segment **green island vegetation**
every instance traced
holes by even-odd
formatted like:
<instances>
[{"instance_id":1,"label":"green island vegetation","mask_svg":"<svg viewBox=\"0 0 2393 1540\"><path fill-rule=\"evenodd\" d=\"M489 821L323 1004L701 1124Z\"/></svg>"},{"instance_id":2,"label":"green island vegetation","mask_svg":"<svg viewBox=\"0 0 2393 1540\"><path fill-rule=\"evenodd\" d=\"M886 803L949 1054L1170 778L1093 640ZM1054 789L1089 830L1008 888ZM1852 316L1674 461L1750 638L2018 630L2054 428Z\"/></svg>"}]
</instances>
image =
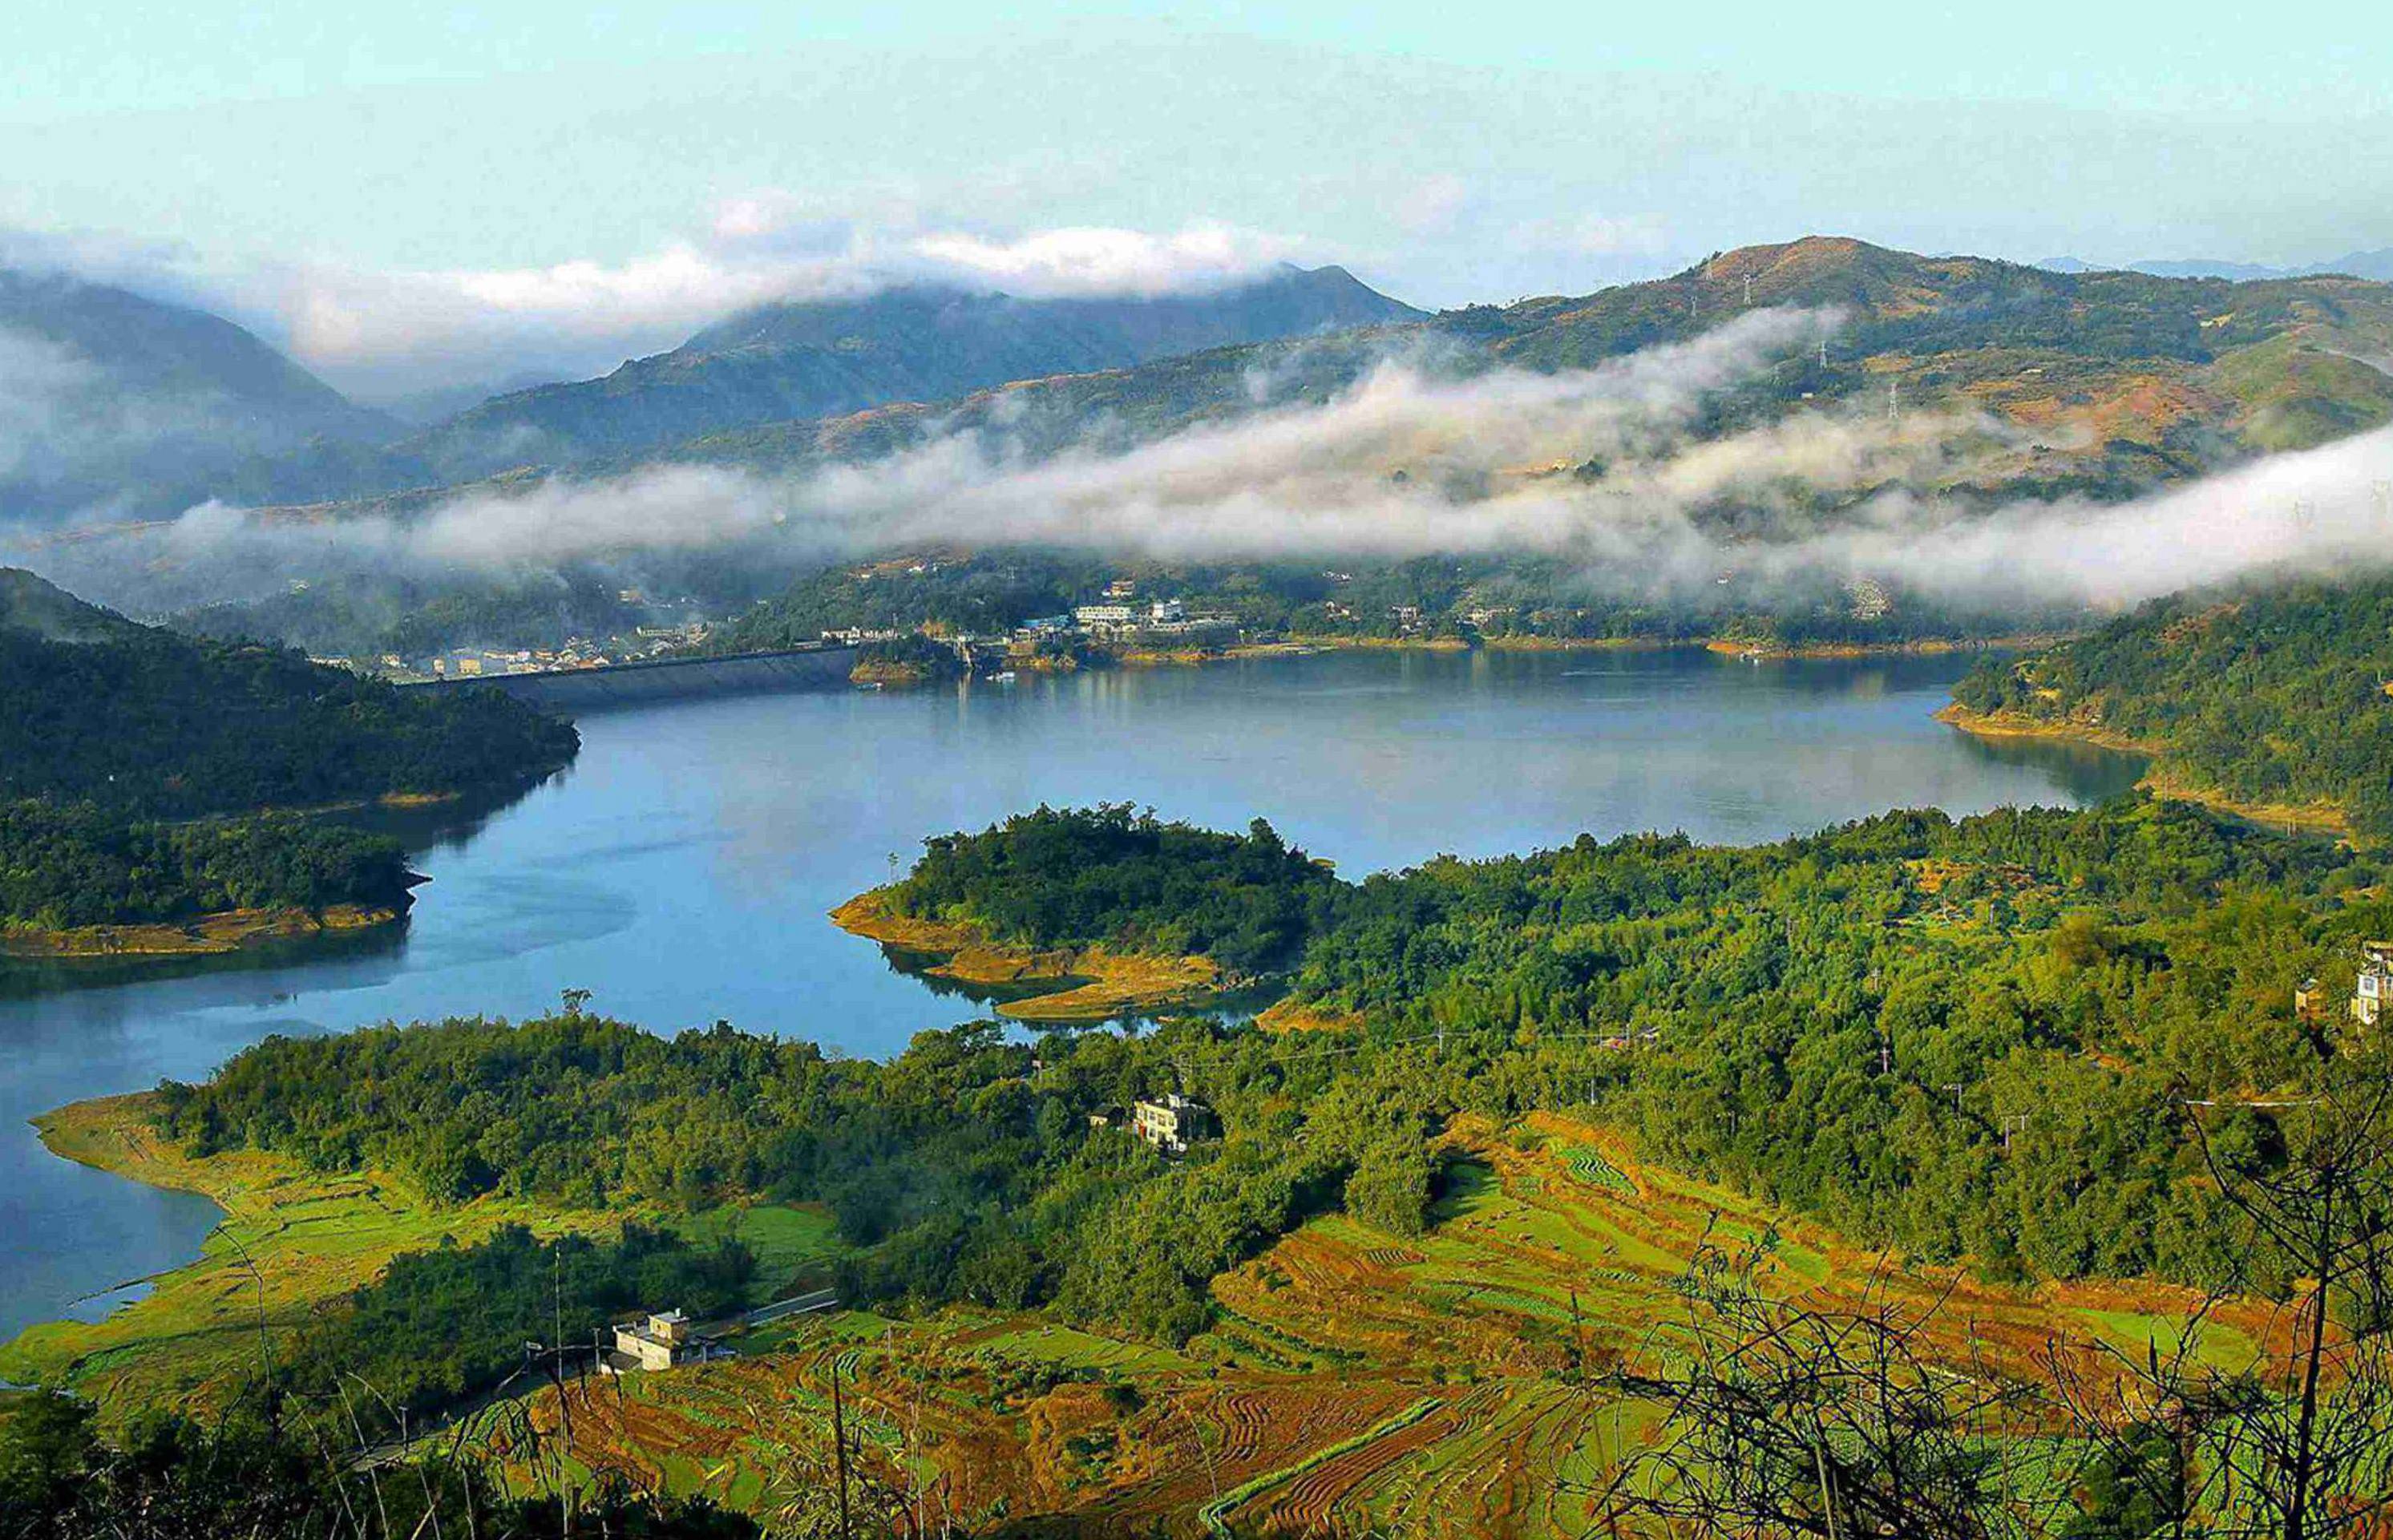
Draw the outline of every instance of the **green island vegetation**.
<instances>
[{"instance_id":1,"label":"green island vegetation","mask_svg":"<svg viewBox=\"0 0 2393 1540\"><path fill-rule=\"evenodd\" d=\"M2157 753L2159 770L2185 790L2216 796L2233 805L2332 822L2340 816L2355 833L2381 842L2393 833L2393 579L2378 576L2352 581L2256 581L2231 590L2187 593L2157 600L2090 633L2017 660L1986 659L1955 687L1955 701L1985 727L2075 732L2137 743Z\"/></svg>"},{"instance_id":2,"label":"green island vegetation","mask_svg":"<svg viewBox=\"0 0 2393 1540\"><path fill-rule=\"evenodd\" d=\"M222 939L174 933L172 925L232 911L275 917L335 909L386 918L405 909L410 879L394 842L303 816L298 811L381 800L402 801L517 789L569 761L579 743L572 728L495 693L412 694L274 646L191 639L83 605L29 573L0 568L0 924L11 949L203 950ZM153 933L95 938L66 933L123 925L167 927Z\"/></svg>"},{"instance_id":3,"label":"green island vegetation","mask_svg":"<svg viewBox=\"0 0 2393 1540\"><path fill-rule=\"evenodd\" d=\"M976 926L1000 944L1039 948L1105 944L1129 951L1206 956L1235 971L1258 972L1287 963L1318 919L1313 909L1330 901L1337 884L1327 868L1286 845L1267 822L1257 818L1244 835L1224 834L1171 822L1119 803L1081 811L1038 810L1011 817L978 834L933 837L908 878L884 892L891 907L903 916Z\"/></svg>"},{"instance_id":4,"label":"green island vegetation","mask_svg":"<svg viewBox=\"0 0 2393 1540\"><path fill-rule=\"evenodd\" d=\"M114 923L175 921L229 911L300 908L314 911L344 905L403 907L412 879L397 842L295 816L260 815L250 818L176 824L119 821L86 803L60 806L36 800L0 802L0 916L40 931L58 932Z\"/></svg>"}]
</instances>

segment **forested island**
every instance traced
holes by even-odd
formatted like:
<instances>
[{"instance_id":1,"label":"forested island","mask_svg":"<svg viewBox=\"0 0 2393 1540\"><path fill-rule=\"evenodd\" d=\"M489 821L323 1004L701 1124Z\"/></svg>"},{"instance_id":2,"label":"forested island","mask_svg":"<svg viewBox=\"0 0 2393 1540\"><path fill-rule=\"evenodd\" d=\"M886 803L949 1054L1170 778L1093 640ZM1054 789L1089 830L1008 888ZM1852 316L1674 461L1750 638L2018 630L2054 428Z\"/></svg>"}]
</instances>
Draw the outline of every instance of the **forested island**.
<instances>
[{"instance_id":1,"label":"forested island","mask_svg":"<svg viewBox=\"0 0 2393 1540\"><path fill-rule=\"evenodd\" d=\"M2256 581L2226 591L2190 592L2156 600L2093 633L2020 659L1987 659L1955 687L1960 724L1990 731L2046 731L2143 748L2158 756L2158 770L2174 788L2287 822L2341 824L2374 842L2393 836L2393 579L2378 575L2355 581Z\"/></svg>"},{"instance_id":2,"label":"forested island","mask_svg":"<svg viewBox=\"0 0 2393 1540\"><path fill-rule=\"evenodd\" d=\"M405 911L411 881L398 843L310 816L342 804L427 801L517 790L568 763L579 744L573 729L492 691L416 696L273 646L190 638L85 605L26 572L0 569L0 951L28 955L224 950L252 937L379 923Z\"/></svg>"}]
</instances>

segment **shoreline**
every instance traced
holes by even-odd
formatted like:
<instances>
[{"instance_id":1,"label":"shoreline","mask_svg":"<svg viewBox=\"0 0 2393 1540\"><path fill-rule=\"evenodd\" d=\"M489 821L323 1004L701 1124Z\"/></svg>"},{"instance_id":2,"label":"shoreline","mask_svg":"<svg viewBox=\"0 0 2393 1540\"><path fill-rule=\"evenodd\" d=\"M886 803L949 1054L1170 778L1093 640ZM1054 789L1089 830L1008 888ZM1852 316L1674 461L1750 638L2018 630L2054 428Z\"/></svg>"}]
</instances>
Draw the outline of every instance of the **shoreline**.
<instances>
[{"instance_id":1,"label":"shoreline","mask_svg":"<svg viewBox=\"0 0 2393 1540\"><path fill-rule=\"evenodd\" d=\"M1474 638L1445 636L1391 637L1301 633L1271 641L1243 642L1218 647L1135 646L1096 654L1086 664L1076 659L1008 659L1006 671L1057 674L1108 669L1199 667L1219 663L1310 656L1331 652L1375 652L1453 655L1478 652L1527 654L1543 653L1698 651L1743 661L1830 660L1908 657L1942 657L1989 651L2028 651L2066 640L2066 633L2026 633L1982 637L1929 637L1886 642L1778 643L1720 637L1568 637L1510 636ZM910 689L943 684L981 682L988 677L934 669L918 663L859 662L846 677L850 686L866 689Z\"/></svg>"},{"instance_id":2,"label":"shoreline","mask_svg":"<svg viewBox=\"0 0 2393 1540\"><path fill-rule=\"evenodd\" d=\"M1025 989L1024 997L994 1004L996 1015L1032 1024L1094 1024L1129 1013L1187 1006L1236 985L1210 959L1121 953L1101 946L1038 949L992 944L978 926L919 920L891 910L887 887L855 895L828 916L841 930L896 950L937 959L918 972L968 988Z\"/></svg>"},{"instance_id":3,"label":"shoreline","mask_svg":"<svg viewBox=\"0 0 2393 1540\"><path fill-rule=\"evenodd\" d=\"M2287 832L2326 835L2349 842L2354 837L2347 816L2340 808L2329 803L2277 804L2244 803L2186 777L2169 765L2167 748L2092 724L2049 722L2011 712L1981 713L1954 700L1934 713L1935 720L1973 736L1994 739L2039 739L2078 743L2144 757L2149 763L2138 785L2159 797L2198 803L2216 812L2260 827Z\"/></svg>"},{"instance_id":4,"label":"shoreline","mask_svg":"<svg viewBox=\"0 0 2393 1540\"><path fill-rule=\"evenodd\" d=\"M412 901L404 898L393 905L338 904L315 911L300 908L223 910L180 921L124 922L52 930L25 927L0 928L0 961L47 961L63 962L223 956L280 942L359 933L399 922L407 916Z\"/></svg>"},{"instance_id":5,"label":"shoreline","mask_svg":"<svg viewBox=\"0 0 2393 1540\"><path fill-rule=\"evenodd\" d=\"M543 1235L619 1229L624 1214L544 1207L530 1201L489 1196L449 1209L429 1205L406 1180L386 1171L319 1172L289 1155L243 1148L193 1157L151 1122L159 1093L148 1090L83 1099L33 1119L49 1155L141 1186L194 1194L213 1203L222 1215L190 1260L115 1286L147 1286L147 1293L94 1322L62 1319L37 1322L0 1346L0 1380L67 1386L101 1404L104 1416L165 1404L203 1404L236 1389L255 1372L262 1325L280 1336L295 1330L327 1304L370 1281L399 1252L433 1247L448 1235L468 1245L504 1222L522 1222Z\"/></svg>"}]
</instances>

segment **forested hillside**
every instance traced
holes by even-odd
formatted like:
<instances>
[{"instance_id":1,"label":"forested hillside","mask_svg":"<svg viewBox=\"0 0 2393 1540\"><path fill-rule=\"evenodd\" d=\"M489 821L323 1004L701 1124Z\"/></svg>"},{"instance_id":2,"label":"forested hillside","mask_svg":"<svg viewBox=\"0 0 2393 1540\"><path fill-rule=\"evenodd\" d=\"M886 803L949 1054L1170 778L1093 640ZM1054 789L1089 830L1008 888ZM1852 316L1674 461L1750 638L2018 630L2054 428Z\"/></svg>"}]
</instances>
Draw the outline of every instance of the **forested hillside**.
<instances>
[{"instance_id":1,"label":"forested hillside","mask_svg":"<svg viewBox=\"0 0 2393 1540\"><path fill-rule=\"evenodd\" d=\"M1223 617L1249 639L1397 639L1527 644L1622 640L1689 642L1719 638L1782 646L1890 645L1926 640L1983 640L2025 631L2053 634L2081 619L2076 608L2058 604L1997 612L1950 606L1891 582L1874 585L1883 605L1861 606L1852 588L1825 579L1807 583L1765 574L1725 573L1697 593L1644 594L1631 581L1594 581L1583 562L1543 555L1342 559L1336 569L1307 562L1203 563L1099 557L1044 551L997 550L830 568L805 576L773 596L754 602L712 631L709 648L730 652L810 644L828 630L943 628L953 633L987 634L1104 599L1108 583L1128 577L1144 596L1178 598L1191 613Z\"/></svg>"},{"instance_id":2,"label":"forested hillside","mask_svg":"<svg viewBox=\"0 0 2393 1540\"><path fill-rule=\"evenodd\" d=\"M942 842L918 873L944 902L984 904L999 879L1024 912L1109 893L1117 913L1073 913L1074 933L1128 934L1162 925L1161 907L1278 923L1300 887L1292 995L1318 1029L1278 1034L1197 1019L1144 1035L1066 1034L1025 1045L987 1025L927 1034L885 1064L718 1027L666 1040L575 1011L517 1027L474 1020L267 1043L236 1057L211 1083L168 1090L166 1127L200 1153L255 1143L329 1168L398 1168L451 1200L495 1191L593 1204L646 1199L697 1209L749 1194L827 1202L849 1245L849 1296L1037 1305L1176 1340L1206 1326L1209 1280L1319 1209L1343 1205L1386 1230L1418 1229L1438 1183L1434 1137L1457 1115L1587 1104L1641 1132L1650 1150L1920 1258L1965 1258L2004 1275L2160 1274L2205 1282L2285 1270L2221 1205L2177 1108L2180 1098L2295 1090L2320 1072L2323 1028L2292 1019L2291 987L2308 973L2347 989L2359 939L2393 922L2377 868L2345 849L2238 829L2186 805L2137 802L2081 813L1895 814L1767 847L1725 850L1651 835L1490 862L1442 862L1363 881L1252 880L1269 841L1185 835L1207 876L1171 893L1132 881L1144 834L1117 813L1059 814ZM1227 1139L1176 1166L1086 1115L1180 1086L1221 1110Z\"/></svg>"},{"instance_id":3,"label":"forested hillside","mask_svg":"<svg viewBox=\"0 0 2393 1540\"><path fill-rule=\"evenodd\" d=\"M495 789L543 774L569 759L577 742L571 728L495 693L412 694L274 646L190 639L162 629L93 620L107 634L89 641L63 641L10 624L0 629L0 796L90 803L124 814L172 817L401 795ZM73 602L51 589L53 613ZM10 582L20 589L36 580L16 573Z\"/></svg>"},{"instance_id":4,"label":"forested hillside","mask_svg":"<svg viewBox=\"0 0 2393 1540\"><path fill-rule=\"evenodd\" d=\"M27 573L0 570L0 923L53 931L109 923L171 921L232 909L320 909L337 903L403 908L409 878L391 842L298 817L258 814L394 797L492 792L526 784L569 761L579 742L572 728L494 692L414 696L270 646L195 640L87 607Z\"/></svg>"},{"instance_id":5,"label":"forested hillside","mask_svg":"<svg viewBox=\"0 0 2393 1540\"><path fill-rule=\"evenodd\" d=\"M1955 687L1955 698L1965 709L2002 720L2118 735L2155 748L2164 771L2239 803L2269 806L2329 804L2372 841L2393 836L2393 576L2346 582L2308 581L2171 595L2079 638L2016 661L1984 661Z\"/></svg>"},{"instance_id":6,"label":"forested hillside","mask_svg":"<svg viewBox=\"0 0 2393 1540\"><path fill-rule=\"evenodd\" d=\"M176 512L211 494L211 482L272 458L304 451L331 455L388 436L398 424L350 402L243 328L210 313L55 273L0 268L0 373L12 386L9 453L0 461L0 525L22 516L62 514L121 499L139 507Z\"/></svg>"}]
</instances>

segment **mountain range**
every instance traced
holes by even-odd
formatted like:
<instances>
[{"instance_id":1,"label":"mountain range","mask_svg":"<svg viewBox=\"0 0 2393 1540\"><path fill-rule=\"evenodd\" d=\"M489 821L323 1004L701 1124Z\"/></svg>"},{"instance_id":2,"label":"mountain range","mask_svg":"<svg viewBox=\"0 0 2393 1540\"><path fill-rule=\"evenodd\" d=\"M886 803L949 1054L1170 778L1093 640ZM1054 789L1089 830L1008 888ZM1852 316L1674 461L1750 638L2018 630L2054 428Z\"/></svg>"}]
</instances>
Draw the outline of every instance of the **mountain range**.
<instances>
[{"instance_id":1,"label":"mountain range","mask_svg":"<svg viewBox=\"0 0 2393 1540\"><path fill-rule=\"evenodd\" d=\"M372 512L404 520L468 489L505 497L558 472L586 480L662 463L717 464L776 474L870 460L955 432L989 434L1002 455L1033 460L1067 449L1105 452L1272 408L1327 402L1394 358L1456 380L1504 368L1542 373L1592 367L1657 345L1688 342L1755 308L1798 307L1837 318L1826 347L1796 349L1765 374L1716 391L1691 432L1717 436L1816 411L1937 410L1981 414L2007 430L1918 489L1991 503L2024 497L2122 500L2268 452L2316 445L2392 421L2393 286L2337 275L2232 281L2108 269L2075 273L1966 255L1923 256L1846 238L1811 237L1721 253L1666 279L1428 315L1376 293L1341 269L1284 270L1249 284L1176 297L1039 299L910 286L860 297L764 305L703 329L679 347L596 379L501 395L415 433L356 409L230 324L118 294L111 303L161 336L15 330L72 362L85 347L160 397L193 375L166 342L204 326L227 360L194 393L253 404L254 444L314 434L295 450L249 449L114 487L111 504L128 517L172 514L213 496L302 529ZM158 613L336 574L332 570L213 571L190 551L133 569L103 541L86 555L59 548L45 567L124 607ZM608 593L632 584L736 606L766 576L718 562L616 574ZM1722 508L1739 538L1770 536L1766 518ZM101 308L85 288L53 288L81 313Z\"/></svg>"},{"instance_id":2,"label":"mountain range","mask_svg":"<svg viewBox=\"0 0 2393 1540\"><path fill-rule=\"evenodd\" d=\"M2050 270L2072 273L2126 270L2164 277L2224 279L2236 281L2332 275L2356 277L2377 281L2393 281L2393 247L2350 253L2329 262L2299 267L2284 267L2212 259L2167 259L2137 261L2108 268L2071 256L2047 258L2038 265Z\"/></svg>"},{"instance_id":3,"label":"mountain range","mask_svg":"<svg viewBox=\"0 0 2393 1540\"><path fill-rule=\"evenodd\" d=\"M1423 321L1309 339L1213 349L1125 369L1019 381L953 400L891 406L706 434L673 446L595 459L584 469L608 473L657 459L785 470L881 455L941 433L1001 425L1009 444L1034 456L1069 446L1110 449L1266 407L1327 399L1394 353L1414 353L1460 374L1507 366L1539 372L1592 367L1648 346L1691 340L1755 307L1830 309L1843 319L1830 346L1749 388L1737 411L1760 419L1866 395L1882 401L1891 382L1905 401L1980 410L2035 434L2009 461L1980 464L2005 492L2124 497L2261 451L2307 447L2393 420L2393 379L2366 359L2393 358L2393 286L2332 277L2232 283L2110 270L2075 274L1970 256L1922 256L1841 238L1811 237L1723 253L1672 277L1599 291L1447 311Z\"/></svg>"},{"instance_id":4,"label":"mountain range","mask_svg":"<svg viewBox=\"0 0 2393 1540\"><path fill-rule=\"evenodd\" d=\"M182 488L232 472L246 461L291 452L309 443L372 444L391 437L398 424L381 414L357 406L246 330L208 312L62 275L0 269L0 511L75 508L130 495L137 502L149 486Z\"/></svg>"},{"instance_id":5,"label":"mountain range","mask_svg":"<svg viewBox=\"0 0 2393 1540\"><path fill-rule=\"evenodd\" d=\"M242 328L215 316L72 279L0 271L0 515L60 514L105 503L134 515L173 513L211 497L250 503L335 499L464 480L519 466L565 466L771 422L845 413L898 401L931 402L1016 380L1120 368L1204 349L1423 320L1422 313L1333 268L1279 269L1249 281L1177 294L1038 298L918 283L850 297L769 303L729 316L664 354L629 361L605 378L530 387L485 399L423 428L356 406Z\"/></svg>"}]
</instances>

